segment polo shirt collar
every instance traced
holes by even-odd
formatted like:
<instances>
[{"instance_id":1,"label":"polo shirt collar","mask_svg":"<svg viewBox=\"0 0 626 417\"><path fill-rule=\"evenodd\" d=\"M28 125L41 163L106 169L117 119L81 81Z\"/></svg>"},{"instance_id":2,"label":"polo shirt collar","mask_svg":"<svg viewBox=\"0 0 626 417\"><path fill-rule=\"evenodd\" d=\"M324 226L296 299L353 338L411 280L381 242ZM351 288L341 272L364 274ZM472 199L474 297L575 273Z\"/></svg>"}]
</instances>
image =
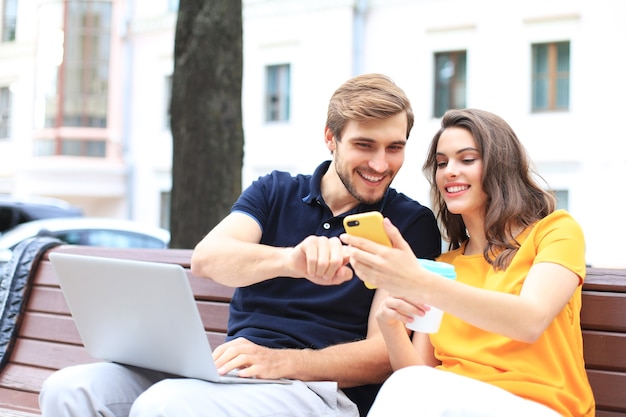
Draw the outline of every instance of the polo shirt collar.
<instances>
[{"instance_id":1,"label":"polo shirt collar","mask_svg":"<svg viewBox=\"0 0 626 417\"><path fill-rule=\"evenodd\" d=\"M321 182L322 178L327 171L332 161L328 160L321 163L315 170L309 180L309 194L303 197L302 201L308 204L312 204L319 201L326 205L321 194ZM382 211L389 193L389 188L388 188L380 202L371 205L359 204L348 213L356 212L374 211Z\"/></svg>"}]
</instances>

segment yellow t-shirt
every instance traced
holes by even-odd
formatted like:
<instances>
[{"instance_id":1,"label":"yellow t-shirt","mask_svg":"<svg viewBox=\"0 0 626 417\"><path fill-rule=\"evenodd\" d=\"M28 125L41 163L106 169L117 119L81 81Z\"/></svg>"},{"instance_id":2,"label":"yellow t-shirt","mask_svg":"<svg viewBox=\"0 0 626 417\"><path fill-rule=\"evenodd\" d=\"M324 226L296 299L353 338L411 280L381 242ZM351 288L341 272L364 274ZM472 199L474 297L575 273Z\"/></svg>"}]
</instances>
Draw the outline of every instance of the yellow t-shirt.
<instances>
[{"instance_id":1,"label":"yellow t-shirt","mask_svg":"<svg viewBox=\"0 0 626 417\"><path fill-rule=\"evenodd\" d=\"M586 274L584 236L578 223L565 210L558 210L527 229L519 239L521 247L506 270L496 272L481 255L466 256L462 254L463 248L442 254L437 260L450 263L455 266L458 281L473 286L504 293L519 294L530 267L535 263L546 262L560 264L580 276L580 284L567 304L537 341L531 344L513 340L504 336L479 329L449 314L445 314L439 332L430 336L437 357L442 363L439 368L493 384L517 395L546 405L565 416L595 416L595 400L585 372L580 321L581 297L582 282Z\"/></svg>"}]
</instances>

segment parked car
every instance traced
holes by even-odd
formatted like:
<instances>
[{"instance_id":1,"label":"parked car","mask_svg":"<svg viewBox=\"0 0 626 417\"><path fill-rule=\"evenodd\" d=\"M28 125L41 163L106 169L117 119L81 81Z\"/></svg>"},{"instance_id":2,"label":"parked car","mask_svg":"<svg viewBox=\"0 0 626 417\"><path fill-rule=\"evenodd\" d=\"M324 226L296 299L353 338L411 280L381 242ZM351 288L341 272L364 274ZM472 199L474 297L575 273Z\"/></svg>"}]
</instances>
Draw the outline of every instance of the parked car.
<instances>
[{"instance_id":1,"label":"parked car","mask_svg":"<svg viewBox=\"0 0 626 417\"><path fill-rule=\"evenodd\" d=\"M0 195L0 234L20 224L30 221L49 218L68 217L75 217L83 215L82 210L69 204L65 201L57 199L42 197L17 198L6 195Z\"/></svg>"},{"instance_id":2,"label":"parked car","mask_svg":"<svg viewBox=\"0 0 626 417\"><path fill-rule=\"evenodd\" d=\"M79 245L124 248L168 248L170 237L169 231L161 228L148 226L137 222L105 218L85 217L73 217L71 218L54 218L32 221L21 224L5 232L0 238L0 265L9 261L13 250L19 243L26 239L37 236L48 236L55 237L68 244Z\"/></svg>"}]
</instances>

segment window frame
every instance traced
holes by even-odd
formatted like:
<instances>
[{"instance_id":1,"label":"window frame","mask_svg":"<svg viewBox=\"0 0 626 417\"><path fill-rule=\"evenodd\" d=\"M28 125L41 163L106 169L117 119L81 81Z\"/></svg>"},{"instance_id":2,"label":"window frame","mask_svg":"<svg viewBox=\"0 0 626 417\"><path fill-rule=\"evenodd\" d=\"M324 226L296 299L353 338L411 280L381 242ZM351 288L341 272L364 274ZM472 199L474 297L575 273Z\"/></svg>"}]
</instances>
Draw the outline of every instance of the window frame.
<instances>
[{"instance_id":1,"label":"window frame","mask_svg":"<svg viewBox=\"0 0 626 417\"><path fill-rule=\"evenodd\" d=\"M64 2L65 11L63 24L65 36L64 41L64 57L59 69L61 73L59 78L60 106L57 110L63 127L107 128L108 122L109 69L111 57L111 46L113 26L112 18L113 6L110 2L86 2L79 0L70 0Z\"/></svg>"},{"instance_id":2,"label":"window frame","mask_svg":"<svg viewBox=\"0 0 626 417\"><path fill-rule=\"evenodd\" d=\"M433 76L434 80L433 103L433 117L437 118L442 117L446 110L457 108L465 108L467 101L467 50L454 50L452 51L445 51L435 52L433 58ZM444 80L441 72L445 70L441 64L441 59L448 58L445 64L452 63L452 74Z\"/></svg>"},{"instance_id":3,"label":"window frame","mask_svg":"<svg viewBox=\"0 0 626 417\"><path fill-rule=\"evenodd\" d=\"M555 198L557 203L556 205L556 209L560 209L569 210L570 208L570 193L569 189L565 188L560 188L558 189L553 189L552 192Z\"/></svg>"},{"instance_id":4,"label":"window frame","mask_svg":"<svg viewBox=\"0 0 626 417\"><path fill-rule=\"evenodd\" d=\"M16 40L17 16L18 0L2 0L2 22L0 26L2 31L0 41L3 42L12 42Z\"/></svg>"},{"instance_id":5,"label":"window frame","mask_svg":"<svg viewBox=\"0 0 626 417\"><path fill-rule=\"evenodd\" d=\"M267 65L265 69L265 123L272 123L288 122L290 118L291 75L291 65L287 63Z\"/></svg>"},{"instance_id":6,"label":"window frame","mask_svg":"<svg viewBox=\"0 0 626 417\"><path fill-rule=\"evenodd\" d=\"M168 12L177 12L179 8L179 0L167 0L167 8Z\"/></svg>"},{"instance_id":7,"label":"window frame","mask_svg":"<svg viewBox=\"0 0 626 417\"><path fill-rule=\"evenodd\" d=\"M0 141L4 140L8 140L12 135L11 131L12 123L12 95L11 88L7 86L0 86Z\"/></svg>"},{"instance_id":8,"label":"window frame","mask_svg":"<svg viewBox=\"0 0 626 417\"><path fill-rule=\"evenodd\" d=\"M570 106L571 46L570 41L558 41L556 42L550 42L532 43L531 48L531 109L532 113L562 111L568 111ZM543 61L546 65L541 65Z\"/></svg>"},{"instance_id":9,"label":"window frame","mask_svg":"<svg viewBox=\"0 0 626 417\"><path fill-rule=\"evenodd\" d=\"M109 0L96 2L80 0L56 0L40 4L38 8L38 31L37 50L47 52L37 57L35 84L35 105L34 128L37 133L33 143L33 157L58 156L109 158L109 102L112 88L109 75L114 31L113 22L114 4Z\"/></svg>"}]
</instances>

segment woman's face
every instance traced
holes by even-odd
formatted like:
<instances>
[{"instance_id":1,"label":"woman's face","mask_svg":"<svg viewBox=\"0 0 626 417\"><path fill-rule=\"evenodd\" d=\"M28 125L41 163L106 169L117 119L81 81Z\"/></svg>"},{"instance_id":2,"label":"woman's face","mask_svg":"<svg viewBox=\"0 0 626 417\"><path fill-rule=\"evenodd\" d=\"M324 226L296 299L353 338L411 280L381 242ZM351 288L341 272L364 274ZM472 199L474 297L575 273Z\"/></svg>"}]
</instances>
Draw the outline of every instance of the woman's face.
<instances>
[{"instance_id":1,"label":"woman's face","mask_svg":"<svg viewBox=\"0 0 626 417\"><path fill-rule=\"evenodd\" d=\"M483 160L474 138L468 130L458 127L449 127L442 132L437 145L436 154L437 167L436 174L436 181L437 187L451 213L465 216L476 215L483 216L485 211L487 196L482 187Z\"/></svg>"}]
</instances>

